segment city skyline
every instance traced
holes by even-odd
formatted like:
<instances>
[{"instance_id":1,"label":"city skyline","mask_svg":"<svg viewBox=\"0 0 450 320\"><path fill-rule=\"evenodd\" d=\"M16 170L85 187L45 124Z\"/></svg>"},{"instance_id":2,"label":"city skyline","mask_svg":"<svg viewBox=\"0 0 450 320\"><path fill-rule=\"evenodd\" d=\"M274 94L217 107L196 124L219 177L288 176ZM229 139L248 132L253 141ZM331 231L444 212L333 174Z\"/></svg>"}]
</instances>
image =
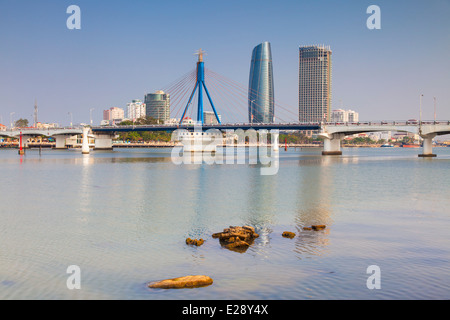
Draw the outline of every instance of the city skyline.
<instances>
[{"instance_id":1,"label":"city skyline","mask_svg":"<svg viewBox=\"0 0 450 320\"><path fill-rule=\"evenodd\" d=\"M192 52L200 46L208 51L207 62L211 69L245 85L248 80L248 57L255 43L269 41L277 54L274 60L274 80L277 97L276 101L295 112L298 107L298 47L312 43L325 43L333 48L333 102L331 108L338 108L339 100L350 108L358 110L364 119L382 120L419 118L419 96L423 94L423 119L434 119L434 96L437 103L437 119L450 119L450 99L448 73L450 65L445 53L450 50L449 25L446 18L450 13L450 3L443 1L424 2L414 1L387 2L349 1L343 4L326 1L311 2L264 1L264 6L255 6L256 1L216 3L198 1L200 8L182 1L170 1L157 5L161 14L150 21L142 18L156 7L156 2L138 2L110 1L107 5L85 1L61 1L57 3L49 1L17 1L5 4L0 16L0 41L2 48L0 66L3 76L0 81L0 115L2 124L9 125L10 114L14 112L14 120L25 118L32 122L35 98L39 103L39 121L63 124L89 122L91 108L95 124L101 120L101 111L113 106L125 106L128 102L171 82L190 69L195 59ZM366 25L367 15L366 10L372 3L381 7L381 30L369 30ZM81 30L67 30L67 6L75 4L81 7ZM209 27L201 32L197 32L197 23L190 18L197 9ZM162 34L157 44L144 38L149 34ZM174 23L160 27L169 14Z\"/></svg>"}]
</instances>

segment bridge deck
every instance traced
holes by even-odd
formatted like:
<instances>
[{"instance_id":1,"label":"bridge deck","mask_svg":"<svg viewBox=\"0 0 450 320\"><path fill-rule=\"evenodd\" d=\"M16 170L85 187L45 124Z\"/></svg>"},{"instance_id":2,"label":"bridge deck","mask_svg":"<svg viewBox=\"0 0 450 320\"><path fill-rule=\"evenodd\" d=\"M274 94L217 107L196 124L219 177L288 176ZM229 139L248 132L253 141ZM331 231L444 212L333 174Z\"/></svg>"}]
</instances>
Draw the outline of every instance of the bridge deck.
<instances>
[{"instance_id":1,"label":"bridge deck","mask_svg":"<svg viewBox=\"0 0 450 320\"><path fill-rule=\"evenodd\" d=\"M92 131L95 133L130 132L128 131L166 131L170 132L179 129L184 129L190 131L197 129L205 131L210 129L227 130L234 130L241 129L246 130L250 129L259 130L263 129L270 130L276 130L274 129L283 130L320 130L320 124L256 124L236 124L207 125L200 126L188 125L158 125L136 126L112 126L92 127Z\"/></svg>"},{"instance_id":2,"label":"bridge deck","mask_svg":"<svg viewBox=\"0 0 450 320\"><path fill-rule=\"evenodd\" d=\"M273 130L277 129L283 131L295 130L296 131L311 131L320 130L331 134L336 133L342 133L349 135L356 133L380 131L403 131L426 134L429 133L435 133L439 135L450 133L450 121L422 121L420 125L417 121L366 122L350 123L287 123L283 124L279 123L266 124L238 123L221 124L197 126L193 125L151 125L129 126L95 126L91 128L92 132L98 134L112 134L116 133L137 131L141 132L146 131L161 131L171 132L181 128L189 131L200 130L206 131L210 129L227 130L235 130L239 129L246 130L250 129L259 130L264 129L269 130ZM37 135L50 136L77 134L82 134L82 128L72 128L37 129L35 128L28 128L0 131L0 136L13 137L18 137L21 133L24 135Z\"/></svg>"}]
</instances>

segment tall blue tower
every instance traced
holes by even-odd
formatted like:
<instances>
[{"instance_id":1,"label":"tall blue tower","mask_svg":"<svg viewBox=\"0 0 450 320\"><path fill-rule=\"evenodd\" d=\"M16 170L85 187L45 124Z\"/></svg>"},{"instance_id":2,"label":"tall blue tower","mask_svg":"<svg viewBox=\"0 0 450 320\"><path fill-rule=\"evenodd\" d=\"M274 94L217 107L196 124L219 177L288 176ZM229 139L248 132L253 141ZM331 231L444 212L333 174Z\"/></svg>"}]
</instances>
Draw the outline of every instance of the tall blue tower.
<instances>
[{"instance_id":1,"label":"tall blue tower","mask_svg":"<svg viewBox=\"0 0 450 320\"><path fill-rule=\"evenodd\" d=\"M274 86L272 58L271 46L269 42L263 42L254 48L252 55L249 82L249 91L248 95L249 111L249 123L274 123Z\"/></svg>"},{"instance_id":2,"label":"tall blue tower","mask_svg":"<svg viewBox=\"0 0 450 320\"><path fill-rule=\"evenodd\" d=\"M180 123L181 125L189 106L191 103L195 93L198 88L198 105L197 118L197 122L202 124L204 123L203 112L204 108L203 107L203 88L205 91L207 96L213 110L216 118L219 124L222 124L219 118L209 93L205 84L204 64L203 59L203 55L205 52L201 49L196 53L199 57L197 64L197 79L196 84L194 88L181 118Z\"/></svg>"}]
</instances>

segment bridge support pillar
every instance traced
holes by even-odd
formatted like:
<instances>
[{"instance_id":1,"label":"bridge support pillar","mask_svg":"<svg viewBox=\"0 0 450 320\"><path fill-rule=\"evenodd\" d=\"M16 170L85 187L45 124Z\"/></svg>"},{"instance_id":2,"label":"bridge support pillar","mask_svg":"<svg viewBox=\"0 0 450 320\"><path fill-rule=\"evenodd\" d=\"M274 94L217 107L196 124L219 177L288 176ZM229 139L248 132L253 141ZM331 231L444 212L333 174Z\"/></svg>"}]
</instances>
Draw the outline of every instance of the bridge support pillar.
<instances>
[{"instance_id":1,"label":"bridge support pillar","mask_svg":"<svg viewBox=\"0 0 450 320\"><path fill-rule=\"evenodd\" d=\"M59 135L54 137L56 145L55 145L54 149L67 149L66 142L66 140L68 136L64 135Z\"/></svg>"},{"instance_id":2,"label":"bridge support pillar","mask_svg":"<svg viewBox=\"0 0 450 320\"><path fill-rule=\"evenodd\" d=\"M114 136L107 134L96 134L94 138L95 138L95 143L94 150L106 150L108 151L113 150L112 140Z\"/></svg>"},{"instance_id":3,"label":"bridge support pillar","mask_svg":"<svg viewBox=\"0 0 450 320\"><path fill-rule=\"evenodd\" d=\"M432 141L436 134L431 134L421 137L424 139L423 142L423 153L418 155L420 157L436 157L436 154L433 154L432 151Z\"/></svg>"},{"instance_id":4,"label":"bridge support pillar","mask_svg":"<svg viewBox=\"0 0 450 320\"><path fill-rule=\"evenodd\" d=\"M342 134L333 134L329 135L327 134L325 135L324 134L320 135L324 138L324 149L322 153L322 155L342 155L341 146L341 139L345 136Z\"/></svg>"},{"instance_id":5,"label":"bridge support pillar","mask_svg":"<svg viewBox=\"0 0 450 320\"><path fill-rule=\"evenodd\" d=\"M276 130L271 130L271 141L272 145L273 151L279 151L279 132L272 132Z\"/></svg>"},{"instance_id":6,"label":"bridge support pillar","mask_svg":"<svg viewBox=\"0 0 450 320\"><path fill-rule=\"evenodd\" d=\"M22 138L22 145L23 149L27 149L29 148L29 144L28 140L33 137L31 136L23 135Z\"/></svg>"},{"instance_id":7,"label":"bridge support pillar","mask_svg":"<svg viewBox=\"0 0 450 320\"><path fill-rule=\"evenodd\" d=\"M90 150L89 145L89 137L88 139L89 129L90 131L89 127L83 127L82 140L82 154L89 154Z\"/></svg>"}]
</instances>

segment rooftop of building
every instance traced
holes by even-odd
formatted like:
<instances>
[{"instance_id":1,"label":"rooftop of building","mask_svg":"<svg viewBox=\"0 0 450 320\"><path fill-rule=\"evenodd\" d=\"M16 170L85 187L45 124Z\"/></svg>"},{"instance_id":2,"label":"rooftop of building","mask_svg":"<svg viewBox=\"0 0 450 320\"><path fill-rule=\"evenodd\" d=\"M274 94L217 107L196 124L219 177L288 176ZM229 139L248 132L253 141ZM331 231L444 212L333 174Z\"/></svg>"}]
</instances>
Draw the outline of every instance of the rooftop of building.
<instances>
[{"instance_id":1,"label":"rooftop of building","mask_svg":"<svg viewBox=\"0 0 450 320\"><path fill-rule=\"evenodd\" d=\"M331 51L331 47L330 46L322 45L307 45L305 46L300 46L298 47L302 50L315 49L319 49L324 50Z\"/></svg>"}]
</instances>

